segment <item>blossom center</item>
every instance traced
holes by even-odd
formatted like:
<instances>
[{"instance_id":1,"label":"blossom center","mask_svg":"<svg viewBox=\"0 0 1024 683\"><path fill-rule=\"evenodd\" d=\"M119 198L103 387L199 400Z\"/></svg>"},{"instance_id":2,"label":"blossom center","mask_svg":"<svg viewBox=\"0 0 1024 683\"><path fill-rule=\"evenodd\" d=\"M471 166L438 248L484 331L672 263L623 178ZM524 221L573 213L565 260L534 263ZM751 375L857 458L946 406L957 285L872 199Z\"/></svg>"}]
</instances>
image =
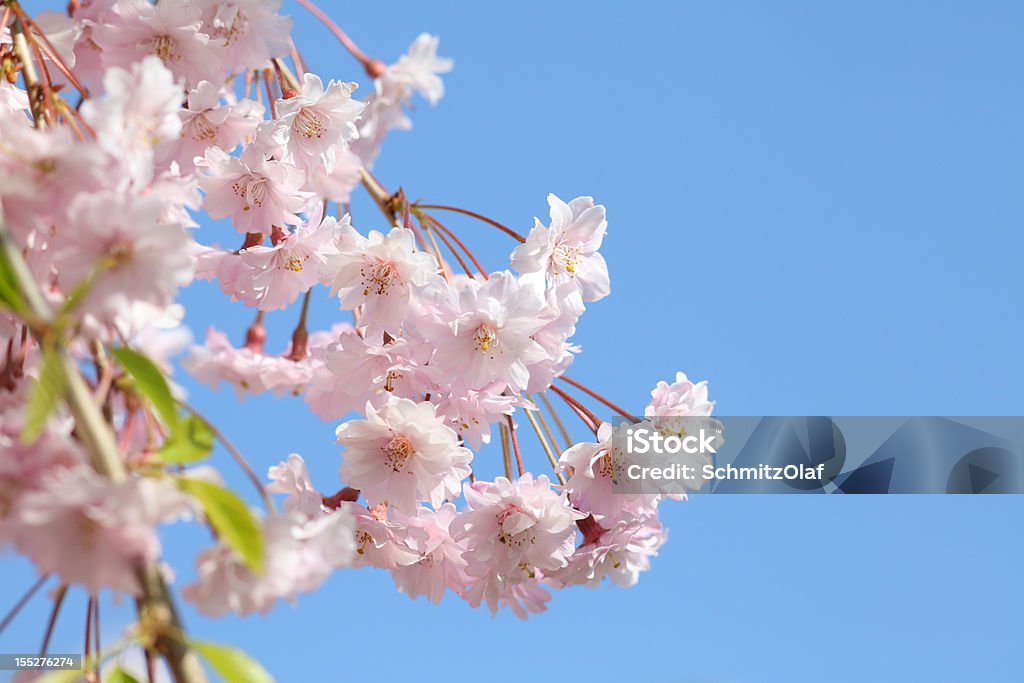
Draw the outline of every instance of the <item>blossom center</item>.
<instances>
[{"instance_id":1,"label":"blossom center","mask_svg":"<svg viewBox=\"0 0 1024 683\"><path fill-rule=\"evenodd\" d=\"M311 108L304 107L299 109L294 121L294 129L307 139L321 138L326 128L324 118Z\"/></svg>"},{"instance_id":2,"label":"blossom center","mask_svg":"<svg viewBox=\"0 0 1024 683\"><path fill-rule=\"evenodd\" d=\"M617 484L619 479L624 472L624 464L621 458L617 458L614 451L608 450L600 459L597 464L597 468L599 476L610 478L614 484Z\"/></svg>"},{"instance_id":3,"label":"blossom center","mask_svg":"<svg viewBox=\"0 0 1024 683\"><path fill-rule=\"evenodd\" d=\"M304 267L304 263L308 258L308 256L304 258L294 253L283 253L280 259L280 264L283 269L293 272L301 272Z\"/></svg>"},{"instance_id":4,"label":"blossom center","mask_svg":"<svg viewBox=\"0 0 1024 683\"><path fill-rule=\"evenodd\" d=\"M204 141L211 142L215 140L220 127L214 125L206 118L204 114L199 114L192 119L192 136L195 141L200 142Z\"/></svg>"},{"instance_id":5,"label":"blossom center","mask_svg":"<svg viewBox=\"0 0 1024 683\"><path fill-rule=\"evenodd\" d=\"M77 523L77 529L82 546L87 550L91 550L96 544L100 529L100 525L84 513L79 513Z\"/></svg>"},{"instance_id":6,"label":"blossom center","mask_svg":"<svg viewBox=\"0 0 1024 683\"><path fill-rule=\"evenodd\" d=\"M244 199L243 211L250 211L254 205L257 209L262 207L267 193L267 182L265 178L250 174L241 177L234 182L232 186L234 193Z\"/></svg>"},{"instance_id":7,"label":"blossom center","mask_svg":"<svg viewBox=\"0 0 1024 683\"><path fill-rule=\"evenodd\" d=\"M526 546L536 543L536 537L533 530L533 523L524 528L524 522L536 521L531 516L514 505L498 513L497 518L499 529L497 540L508 548L515 549L521 549ZM524 521L524 517L529 518Z\"/></svg>"},{"instance_id":8,"label":"blossom center","mask_svg":"<svg viewBox=\"0 0 1024 683\"><path fill-rule=\"evenodd\" d=\"M580 247L576 246L564 245L555 246L552 256L553 263L571 276L574 276L579 258Z\"/></svg>"},{"instance_id":9,"label":"blossom center","mask_svg":"<svg viewBox=\"0 0 1024 683\"><path fill-rule=\"evenodd\" d=\"M151 48L152 54L158 57L165 63L170 62L180 61L181 56L177 51L177 43L171 36L164 34L153 37Z\"/></svg>"},{"instance_id":10,"label":"blossom center","mask_svg":"<svg viewBox=\"0 0 1024 683\"><path fill-rule=\"evenodd\" d=\"M213 34L219 37L224 37L225 45L229 46L236 41L238 37L245 34L248 27L248 23L243 13L237 10L229 26L218 27Z\"/></svg>"},{"instance_id":11,"label":"blossom center","mask_svg":"<svg viewBox=\"0 0 1024 683\"><path fill-rule=\"evenodd\" d=\"M416 451L408 438L402 435L395 435L382 449L387 466L395 472L400 472L404 470L410 458Z\"/></svg>"},{"instance_id":12,"label":"blossom center","mask_svg":"<svg viewBox=\"0 0 1024 683\"><path fill-rule=\"evenodd\" d=\"M378 295L387 295L392 287L401 281L397 270L391 262L379 261L371 265L365 266L361 269L362 283L364 288L363 295L368 296L372 291Z\"/></svg>"},{"instance_id":13,"label":"blossom center","mask_svg":"<svg viewBox=\"0 0 1024 683\"><path fill-rule=\"evenodd\" d=\"M474 333L473 340L475 348L484 353L498 351L499 341L495 328L487 324L481 324Z\"/></svg>"}]
</instances>

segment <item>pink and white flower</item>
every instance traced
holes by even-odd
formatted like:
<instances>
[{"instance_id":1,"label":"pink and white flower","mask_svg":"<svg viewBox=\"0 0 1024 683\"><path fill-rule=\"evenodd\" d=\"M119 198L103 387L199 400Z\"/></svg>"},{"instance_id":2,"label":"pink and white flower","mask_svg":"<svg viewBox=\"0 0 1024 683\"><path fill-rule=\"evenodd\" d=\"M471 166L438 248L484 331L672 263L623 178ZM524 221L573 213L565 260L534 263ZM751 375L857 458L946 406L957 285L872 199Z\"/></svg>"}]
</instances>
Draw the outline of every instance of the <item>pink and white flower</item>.
<instances>
[{"instance_id":1,"label":"pink and white flower","mask_svg":"<svg viewBox=\"0 0 1024 683\"><path fill-rule=\"evenodd\" d=\"M207 149L203 165L208 172L200 178L200 187L206 193L204 208L212 219L230 218L236 230L243 233L256 232L271 234L274 226L297 225L302 221L296 214L306 209L314 195L301 189L305 182L305 174L293 165L265 158L258 148L251 146L245 149L240 157L232 157L219 148L213 147Z\"/></svg>"},{"instance_id":2,"label":"pink and white flower","mask_svg":"<svg viewBox=\"0 0 1024 683\"><path fill-rule=\"evenodd\" d=\"M282 504L285 512L302 514L310 518L321 516L325 512L322 494L313 487L306 465L302 457L295 453L291 453L286 460L268 469L268 478L273 482L264 488L268 493L282 493L287 495Z\"/></svg>"},{"instance_id":3,"label":"pink and white flower","mask_svg":"<svg viewBox=\"0 0 1024 683\"><path fill-rule=\"evenodd\" d=\"M543 275L550 283L574 282L579 288L585 301L596 301L611 293L607 266L603 257L598 251L604 238L607 226L604 206L595 205L591 197L578 197L567 204L553 194L548 194L551 224L546 227L537 218L535 226L527 236L526 241L512 252L511 266L524 275L533 274Z\"/></svg>"},{"instance_id":4,"label":"pink and white flower","mask_svg":"<svg viewBox=\"0 0 1024 683\"><path fill-rule=\"evenodd\" d=\"M187 107L179 111L181 122L181 133L179 139L164 144L160 152L165 159L177 161L182 168L190 170L194 168L194 158L204 156L207 148L216 147L229 152L253 136L264 114L264 105L247 98L233 104L221 104L221 89L208 81L202 81L188 94Z\"/></svg>"},{"instance_id":5,"label":"pink and white flower","mask_svg":"<svg viewBox=\"0 0 1024 683\"><path fill-rule=\"evenodd\" d=\"M173 74L191 87L203 80L215 81L222 80L226 70L225 55L222 47L211 43L209 35L202 32L201 10L192 4L183 2L164 2L153 4L136 0L120 0L115 7L116 18L97 26L92 33L93 40L102 48L102 61L105 67L127 67L150 55L158 57Z\"/></svg>"},{"instance_id":6,"label":"pink and white flower","mask_svg":"<svg viewBox=\"0 0 1024 683\"><path fill-rule=\"evenodd\" d=\"M227 53L226 62L231 71L264 68L269 59L286 55L289 47L288 38L292 24L291 18L278 15L282 0L196 0L195 4L202 8L203 30L209 34L212 44L223 46Z\"/></svg>"},{"instance_id":7,"label":"pink and white flower","mask_svg":"<svg viewBox=\"0 0 1024 683\"><path fill-rule=\"evenodd\" d=\"M299 295L306 292L317 283L327 254L334 253L334 248L337 223L332 217L328 217L315 227L303 226L279 238L273 246L256 246L243 250L239 255L243 268L237 275L235 282L236 296L264 311L282 309L295 302Z\"/></svg>"},{"instance_id":8,"label":"pink and white flower","mask_svg":"<svg viewBox=\"0 0 1024 683\"><path fill-rule=\"evenodd\" d=\"M660 380L651 394L652 398L645 410L645 415L652 417L671 417L708 416L712 413L714 402L708 400L707 381L691 382L683 372L677 372L675 382L671 384Z\"/></svg>"},{"instance_id":9,"label":"pink and white flower","mask_svg":"<svg viewBox=\"0 0 1024 683\"><path fill-rule=\"evenodd\" d=\"M207 616L220 616L228 612L244 615L255 612L266 613L280 599L293 600L298 593L315 591L334 570L351 564L355 550L353 518L344 510L340 509L317 517L309 518L300 513L268 516L263 522L262 534L264 543L263 572L255 575L237 553L224 543L199 554L196 565L197 580L183 589L182 595Z\"/></svg>"},{"instance_id":10,"label":"pink and white flower","mask_svg":"<svg viewBox=\"0 0 1024 683\"><path fill-rule=\"evenodd\" d=\"M455 499L459 494L462 480L470 474L471 453L458 444L455 432L438 417L434 404L391 397L378 409L367 403L366 419L347 422L336 428L337 442L345 447L340 473L343 480L361 491L371 506L387 502L399 510L409 512L414 511L419 502L428 502L437 509L446 499Z\"/></svg>"},{"instance_id":11,"label":"pink and white flower","mask_svg":"<svg viewBox=\"0 0 1024 683\"><path fill-rule=\"evenodd\" d=\"M446 589L462 596L468 579L465 573L466 562L463 558L464 547L451 537L449 529L458 512L452 503L446 503L435 511L424 507L417 508L415 515L406 515L396 511L395 521L406 528L405 545L417 553L420 558L415 563L397 566L390 571L398 589L413 598L423 595L434 604L439 603Z\"/></svg>"},{"instance_id":12,"label":"pink and white flower","mask_svg":"<svg viewBox=\"0 0 1024 683\"><path fill-rule=\"evenodd\" d=\"M76 286L89 283L80 305L82 310L108 321L121 314L133 303L145 303L161 309L171 304L178 288L192 280L192 264L187 236L181 226L159 224L165 205L155 197L132 198L121 193L80 194L69 208L70 220L66 230L62 231L59 251L55 256L59 265L59 281L65 292L71 292Z\"/></svg>"},{"instance_id":13,"label":"pink and white flower","mask_svg":"<svg viewBox=\"0 0 1024 683\"><path fill-rule=\"evenodd\" d=\"M272 140L286 149L286 159L309 171L325 163L328 151L359 135L355 124L365 105L351 98L357 84L330 81L326 89L318 75L306 73L300 94L277 101L278 118L270 123L270 135Z\"/></svg>"},{"instance_id":14,"label":"pink and white flower","mask_svg":"<svg viewBox=\"0 0 1024 683\"><path fill-rule=\"evenodd\" d=\"M363 315L360 321L371 333L385 331L397 335L406 316L414 286L426 283L438 270L434 257L416 248L411 230L395 227L386 235L374 230L365 238L358 235L352 243L339 246L338 253L327 257L324 269L324 282L330 286L332 295L338 294L342 309L350 310L363 305Z\"/></svg>"},{"instance_id":15,"label":"pink and white flower","mask_svg":"<svg viewBox=\"0 0 1024 683\"><path fill-rule=\"evenodd\" d=\"M497 272L483 283L472 279L458 295L458 314L443 333L432 339L438 347L436 364L454 377L461 378L467 388L480 389L496 381L502 382L513 392L524 391L530 380L528 366L548 358L543 348L532 338L547 322L543 295L537 283L520 282L508 272Z\"/></svg>"},{"instance_id":16,"label":"pink and white flower","mask_svg":"<svg viewBox=\"0 0 1024 683\"><path fill-rule=\"evenodd\" d=\"M137 595L141 590L136 575L139 565L153 561L159 556L160 544L154 527L161 522L190 514L190 506L187 500L175 487L161 481L135 478L118 484L99 476L86 467L54 470L39 488L20 496L16 510L17 518L13 520L15 548L31 558L40 573L56 572L63 582L83 585L91 594L106 589Z\"/></svg>"},{"instance_id":17,"label":"pink and white flower","mask_svg":"<svg viewBox=\"0 0 1024 683\"><path fill-rule=\"evenodd\" d=\"M651 558L657 556L657 550L667 541L667 533L656 516L621 520L609 529L603 531L599 537L580 546L570 558L567 566L550 577L559 586L580 585L595 588L606 576L619 587L630 587L636 584L641 572L649 570Z\"/></svg>"}]
</instances>

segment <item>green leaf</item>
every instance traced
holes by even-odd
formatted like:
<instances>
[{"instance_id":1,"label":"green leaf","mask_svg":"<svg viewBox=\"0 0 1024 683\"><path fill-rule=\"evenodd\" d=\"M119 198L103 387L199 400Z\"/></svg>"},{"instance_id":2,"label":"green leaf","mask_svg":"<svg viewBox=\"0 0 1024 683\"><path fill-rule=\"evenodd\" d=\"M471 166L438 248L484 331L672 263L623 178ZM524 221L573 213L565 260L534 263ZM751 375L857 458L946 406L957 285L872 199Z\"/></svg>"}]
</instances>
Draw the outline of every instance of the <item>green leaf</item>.
<instances>
[{"instance_id":1,"label":"green leaf","mask_svg":"<svg viewBox=\"0 0 1024 683\"><path fill-rule=\"evenodd\" d=\"M168 464L188 464L205 458L212 450L214 443L215 435L206 422L194 415L189 415L178 422L177 426L165 442L160 452L161 459Z\"/></svg>"},{"instance_id":2,"label":"green leaf","mask_svg":"<svg viewBox=\"0 0 1024 683\"><path fill-rule=\"evenodd\" d=\"M5 253L0 248L0 305L14 312L22 312L25 308L25 303L20 291L13 269Z\"/></svg>"},{"instance_id":3,"label":"green leaf","mask_svg":"<svg viewBox=\"0 0 1024 683\"><path fill-rule=\"evenodd\" d=\"M63 392L66 380L60 355L53 347L47 347L42 350L42 359L38 378L32 387L28 403L25 423L21 436L22 443L27 445L34 443L45 427L50 414L56 406Z\"/></svg>"},{"instance_id":4,"label":"green leaf","mask_svg":"<svg viewBox=\"0 0 1024 683\"><path fill-rule=\"evenodd\" d=\"M139 683L138 679L120 667L117 667L110 672L104 679L104 683Z\"/></svg>"},{"instance_id":5,"label":"green leaf","mask_svg":"<svg viewBox=\"0 0 1024 683\"><path fill-rule=\"evenodd\" d=\"M190 645L203 657L214 671L225 680L230 682L241 681L248 683L274 683L274 679L260 663L239 649L223 645L200 641L191 641Z\"/></svg>"},{"instance_id":6,"label":"green leaf","mask_svg":"<svg viewBox=\"0 0 1024 683\"><path fill-rule=\"evenodd\" d=\"M175 401L163 373L152 361L142 354L126 347L113 348L111 352L121 365L132 377L139 392L146 396L154 406L169 429L173 432L177 426L178 418Z\"/></svg>"},{"instance_id":7,"label":"green leaf","mask_svg":"<svg viewBox=\"0 0 1024 683\"><path fill-rule=\"evenodd\" d=\"M243 501L236 494L218 485L197 479L179 478L179 486L199 502L208 520L220 538L239 554L253 572L258 574L262 571L263 559L263 540L258 522Z\"/></svg>"}]
</instances>

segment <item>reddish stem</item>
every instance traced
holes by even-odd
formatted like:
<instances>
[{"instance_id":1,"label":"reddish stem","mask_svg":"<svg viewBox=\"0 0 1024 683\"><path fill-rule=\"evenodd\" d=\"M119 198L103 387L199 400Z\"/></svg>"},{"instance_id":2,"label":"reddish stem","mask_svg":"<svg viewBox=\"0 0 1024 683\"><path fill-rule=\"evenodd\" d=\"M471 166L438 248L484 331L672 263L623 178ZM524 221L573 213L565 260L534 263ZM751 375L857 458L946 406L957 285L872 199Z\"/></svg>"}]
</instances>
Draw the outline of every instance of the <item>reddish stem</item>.
<instances>
[{"instance_id":1,"label":"reddish stem","mask_svg":"<svg viewBox=\"0 0 1024 683\"><path fill-rule=\"evenodd\" d=\"M354 57L361 63L369 76L374 79L379 78L387 68L380 60L372 59L366 56L333 20L310 0L297 0L298 4L305 8L326 26L349 52Z\"/></svg>"},{"instance_id":2,"label":"reddish stem","mask_svg":"<svg viewBox=\"0 0 1024 683\"><path fill-rule=\"evenodd\" d=\"M563 375L558 378L585 393L632 422L637 422L636 417L632 415L614 403L597 393L576 381Z\"/></svg>"},{"instance_id":3,"label":"reddish stem","mask_svg":"<svg viewBox=\"0 0 1024 683\"><path fill-rule=\"evenodd\" d=\"M462 241L449 229L434 217L427 214L422 214L427 221L453 240L465 253L485 279L488 279L488 273Z\"/></svg>"},{"instance_id":4,"label":"reddish stem","mask_svg":"<svg viewBox=\"0 0 1024 683\"><path fill-rule=\"evenodd\" d=\"M508 425L508 429L514 454L519 477L523 476L525 471L517 438L515 424L510 415L506 415Z\"/></svg>"},{"instance_id":5,"label":"reddish stem","mask_svg":"<svg viewBox=\"0 0 1024 683\"><path fill-rule=\"evenodd\" d=\"M550 390L552 391L566 402L569 406L594 433L596 435L601 421L589 410L575 399L557 387L551 385Z\"/></svg>"},{"instance_id":6,"label":"reddish stem","mask_svg":"<svg viewBox=\"0 0 1024 683\"><path fill-rule=\"evenodd\" d=\"M495 227L509 235L521 243L525 242L525 238L515 231L494 220L472 211L455 207L443 205L437 205L417 204L418 208L441 210L458 213L469 216Z\"/></svg>"}]
</instances>

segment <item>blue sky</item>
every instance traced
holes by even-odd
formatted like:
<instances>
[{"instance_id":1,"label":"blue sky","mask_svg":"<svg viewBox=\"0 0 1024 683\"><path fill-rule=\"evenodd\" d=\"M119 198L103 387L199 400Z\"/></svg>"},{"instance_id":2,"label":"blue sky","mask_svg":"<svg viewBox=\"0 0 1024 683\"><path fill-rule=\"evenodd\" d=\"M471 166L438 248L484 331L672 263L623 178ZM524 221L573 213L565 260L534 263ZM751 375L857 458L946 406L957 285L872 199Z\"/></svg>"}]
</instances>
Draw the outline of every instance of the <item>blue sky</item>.
<instances>
[{"instance_id":1,"label":"blue sky","mask_svg":"<svg viewBox=\"0 0 1024 683\"><path fill-rule=\"evenodd\" d=\"M390 62L423 30L441 35L441 53L457 60L444 101L414 112L415 130L391 136L375 171L389 188L481 211L523 231L546 210L545 197L589 194L609 208L606 247L614 295L590 307L578 330L584 351L571 373L631 408L641 408L655 382L681 371L708 381L721 414L1020 414L1024 408L1020 311L1024 159L1024 5L1011 2L715 2L643 3L390 3L349 3L332 14L368 54ZM282 681L435 680L462 678L713 683L1020 680L1021 549L1013 524L1024 511L1021 497L703 497L663 508L671 540L636 589L562 590L545 614L525 622L468 608L450 596L439 608L398 595L385 572L341 571L319 592L261 618L207 620L185 607L187 626L202 637L245 645ZM298 450L325 489L334 485L339 460L331 425L312 418L299 402L249 398L240 408L229 391L212 392L183 378L194 403L216 421L261 470ZM325 77L366 80L332 37L288 1L306 60ZM182 297L198 335L213 322L238 337L251 316L202 285ZM48 606L39 599L0 640L2 651L34 650L43 629ZM453 222L492 267L502 267L512 244L473 223ZM0 561L1 610L33 580L30 566L9 556ZM170 529L167 553L189 580L191 548L208 541L201 530ZM84 607L72 602L54 640L76 650ZM294 313L270 315L270 349L283 347ZM323 327L340 316L326 296L314 300L313 320ZM369 203L357 201L352 212L361 229L381 227ZM131 606L104 605L109 628ZM543 472L543 454L531 450L526 459Z\"/></svg>"}]
</instances>

